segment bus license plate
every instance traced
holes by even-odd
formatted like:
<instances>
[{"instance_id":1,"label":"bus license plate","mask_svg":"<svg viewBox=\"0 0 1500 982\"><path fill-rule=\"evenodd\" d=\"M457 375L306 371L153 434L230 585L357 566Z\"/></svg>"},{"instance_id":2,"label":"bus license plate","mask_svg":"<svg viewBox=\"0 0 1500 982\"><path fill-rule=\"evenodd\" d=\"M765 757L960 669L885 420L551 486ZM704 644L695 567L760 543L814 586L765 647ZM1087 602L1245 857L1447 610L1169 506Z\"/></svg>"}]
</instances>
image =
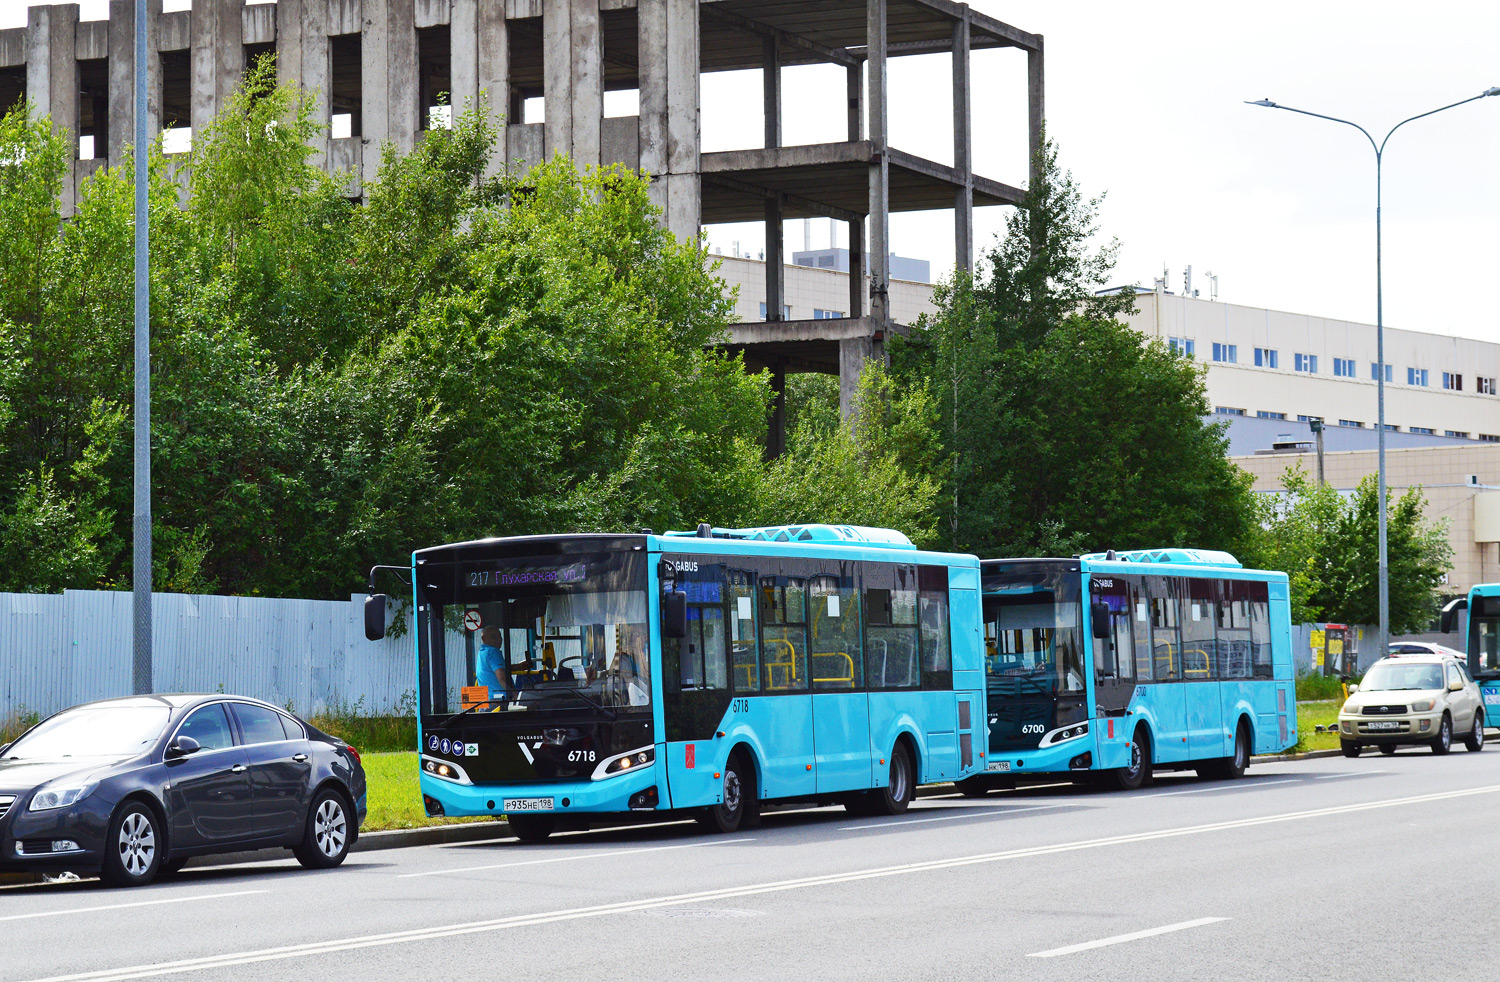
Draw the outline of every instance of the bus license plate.
<instances>
[{"instance_id":1,"label":"bus license plate","mask_svg":"<svg viewBox=\"0 0 1500 982\"><path fill-rule=\"evenodd\" d=\"M1376 721L1367 724L1367 728L1372 731L1377 730L1397 730L1399 727L1399 721Z\"/></svg>"},{"instance_id":2,"label":"bus license plate","mask_svg":"<svg viewBox=\"0 0 1500 982\"><path fill-rule=\"evenodd\" d=\"M503 812L516 812L540 810L549 811L554 810L554 797L545 797L543 798L519 798L503 800Z\"/></svg>"},{"instance_id":3,"label":"bus license plate","mask_svg":"<svg viewBox=\"0 0 1500 982\"><path fill-rule=\"evenodd\" d=\"M1011 766L1010 761L992 761L987 764L986 769L987 772L1004 772L1010 770Z\"/></svg>"}]
</instances>

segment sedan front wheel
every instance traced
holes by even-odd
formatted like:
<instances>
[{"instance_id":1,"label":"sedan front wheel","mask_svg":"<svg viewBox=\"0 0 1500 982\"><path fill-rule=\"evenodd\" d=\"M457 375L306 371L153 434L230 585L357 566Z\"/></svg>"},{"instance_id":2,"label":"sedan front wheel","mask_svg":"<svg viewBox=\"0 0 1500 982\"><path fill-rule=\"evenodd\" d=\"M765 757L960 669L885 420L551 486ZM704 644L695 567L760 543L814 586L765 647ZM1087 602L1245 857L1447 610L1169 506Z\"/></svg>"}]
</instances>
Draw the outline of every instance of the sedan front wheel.
<instances>
[{"instance_id":1,"label":"sedan front wheel","mask_svg":"<svg viewBox=\"0 0 1500 982\"><path fill-rule=\"evenodd\" d=\"M124 887L145 885L154 879L161 865L163 841L156 816L152 810L142 802L128 800L118 811L111 822L107 836L104 860L100 875L102 881L109 886Z\"/></svg>"}]
</instances>

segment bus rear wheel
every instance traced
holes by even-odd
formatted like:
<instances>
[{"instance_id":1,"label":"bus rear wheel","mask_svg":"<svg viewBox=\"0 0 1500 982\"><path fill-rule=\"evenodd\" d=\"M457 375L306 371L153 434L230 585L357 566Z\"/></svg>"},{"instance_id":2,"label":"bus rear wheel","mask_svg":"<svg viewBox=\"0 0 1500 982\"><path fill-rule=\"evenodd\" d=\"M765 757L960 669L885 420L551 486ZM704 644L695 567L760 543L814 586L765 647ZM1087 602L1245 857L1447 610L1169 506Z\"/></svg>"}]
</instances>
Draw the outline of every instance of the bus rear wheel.
<instances>
[{"instance_id":1,"label":"bus rear wheel","mask_svg":"<svg viewBox=\"0 0 1500 982\"><path fill-rule=\"evenodd\" d=\"M889 775L887 786L859 793L846 800L845 806L853 814L869 816L892 816L904 813L914 797L916 781L915 767L909 751L904 743L898 742L893 749L889 761Z\"/></svg>"},{"instance_id":2,"label":"bus rear wheel","mask_svg":"<svg viewBox=\"0 0 1500 982\"><path fill-rule=\"evenodd\" d=\"M1248 767L1250 742L1247 724L1242 720L1237 727L1233 752L1230 757L1207 761L1197 769L1200 776L1213 779L1237 779L1242 777Z\"/></svg>"},{"instance_id":3,"label":"bus rear wheel","mask_svg":"<svg viewBox=\"0 0 1500 982\"><path fill-rule=\"evenodd\" d=\"M544 814L532 815L519 814L515 815L508 814L506 818L512 832L521 842L536 843L544 841L554 832L555 822L553 816Z\"/></svg>"},{"instance_id":4,"label":"bus rear wheel","mask_svg":"<svg viewBox=\"0 0 1500 982\"><path fill-rule=\"evenodd\" d=\"M1105 780L1107 785L1117 790L1130 791L1136 790L1148 784L1151 767L1149 761L1150 749L1149 738L1143 729L1137 729L1132 737L1129 747L1129 762L1125 767L1117 768L1107 772Z\"/></svg>"}]
</instances>

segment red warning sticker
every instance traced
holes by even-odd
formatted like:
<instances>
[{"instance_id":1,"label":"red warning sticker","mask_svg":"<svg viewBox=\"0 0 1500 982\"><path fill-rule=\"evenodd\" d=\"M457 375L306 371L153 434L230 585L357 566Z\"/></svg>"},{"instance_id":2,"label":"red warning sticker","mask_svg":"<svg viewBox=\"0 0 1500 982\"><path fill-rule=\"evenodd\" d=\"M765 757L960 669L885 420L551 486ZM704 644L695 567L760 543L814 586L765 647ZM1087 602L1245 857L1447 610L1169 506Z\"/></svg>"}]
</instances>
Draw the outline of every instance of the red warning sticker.
<instances>
[{"instance_id":1,"label":"red warning sticker","mask_svg":"<svg viewBox=\"0 0 1500 982\"><path fill-rule=\"evenodd\" d=\"M695 744L689 743L685 745L685 767L690 769L695 768Z\"/></svg>"}]
</instances>

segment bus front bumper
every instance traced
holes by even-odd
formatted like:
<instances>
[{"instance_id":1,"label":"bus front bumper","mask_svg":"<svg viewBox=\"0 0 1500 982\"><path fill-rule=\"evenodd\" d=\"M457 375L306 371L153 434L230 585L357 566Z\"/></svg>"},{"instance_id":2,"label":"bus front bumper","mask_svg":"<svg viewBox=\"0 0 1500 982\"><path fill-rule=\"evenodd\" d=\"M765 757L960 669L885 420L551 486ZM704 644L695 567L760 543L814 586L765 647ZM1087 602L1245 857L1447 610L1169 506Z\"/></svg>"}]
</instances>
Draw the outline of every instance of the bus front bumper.
<instances>
[{"instance_id":1,"label":"bus front bumper","mask_svg":"<svg viewBox=\"0 0 1500 982\"><path fill-rule=\"evenodd\" d=\"M1099 752L1091 735L1086 735L1043 748L991 751L987 757L984 773L991 776L1014 776L1030 774L1087 771L1104 765L1099 762Z\"/></svg>"},{"instance_id":2,"label":"bus front bumper","mask_svg":"<svg viewBox=\"0 0 1500 982\"><path fill-rule=\"evenodd\" d=\"M499 815L506 812L547 814L608 813L657 810L667 803L664 782L659 782L656 766L651 765L636 771L596 781L581 781L505 784L461 784L434 777L424 772L419 775L420 786L429 814L441 814L451 817Z\"/></svg>"}]
</instances>

